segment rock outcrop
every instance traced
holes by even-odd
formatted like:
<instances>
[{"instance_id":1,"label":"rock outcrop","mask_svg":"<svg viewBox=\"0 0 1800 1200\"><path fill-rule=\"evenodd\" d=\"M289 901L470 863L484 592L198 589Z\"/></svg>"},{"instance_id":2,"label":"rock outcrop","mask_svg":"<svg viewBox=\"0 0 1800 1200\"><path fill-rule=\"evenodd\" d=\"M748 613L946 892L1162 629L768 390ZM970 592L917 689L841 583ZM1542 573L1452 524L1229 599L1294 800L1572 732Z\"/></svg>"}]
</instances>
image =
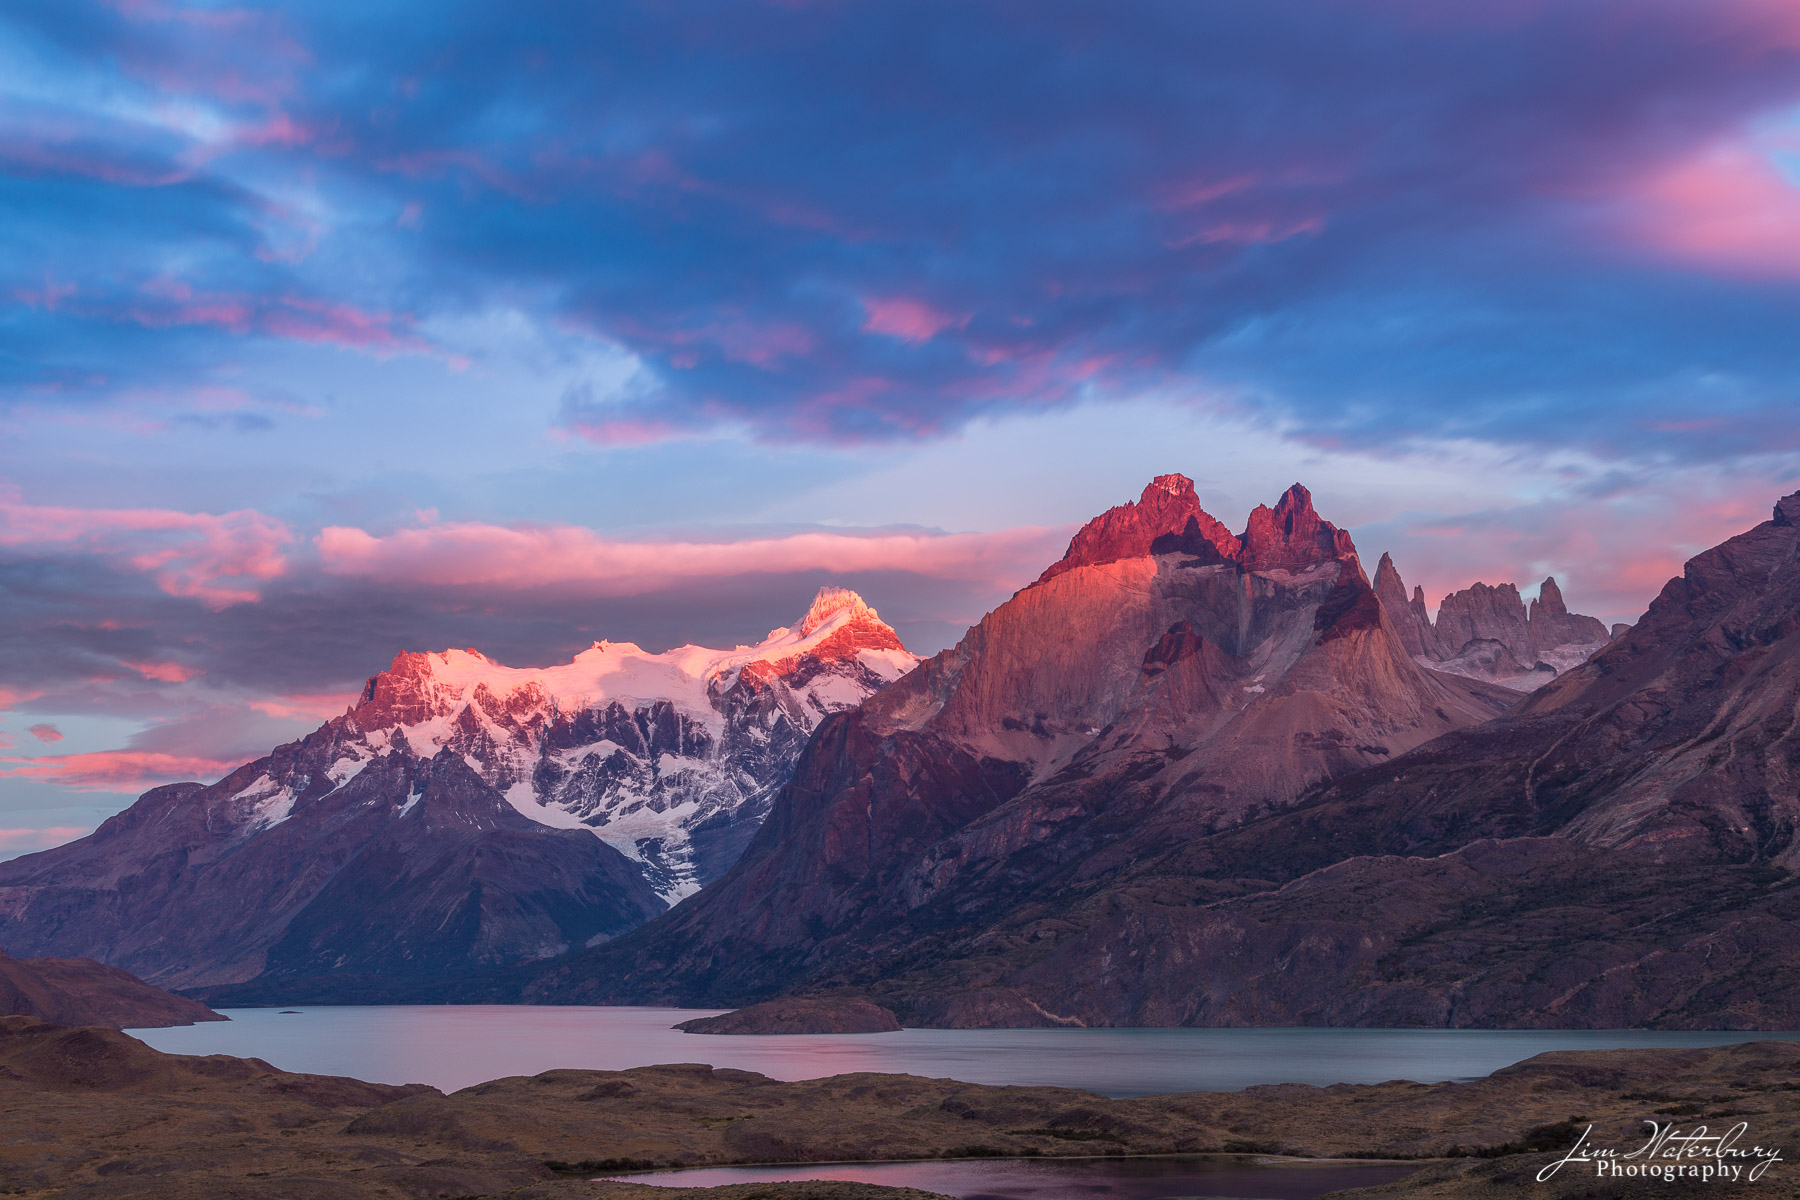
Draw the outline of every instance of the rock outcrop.
<instances>
[{"instance_id":1,"label":"rock outcrop","mask_svg":"<svg viewBox=\"0 0 1800 1200\"><path fill-rule=\"evenodd\" d=\"M698 1018L677 1024L674 1028L688 1033L730 1035L858 1034L896 1032L902 1028L891 1011L862 998L824 997L793 997L769 1001L711 1017Z\"/></svg>"},{"instance_id":2,"label":"rock outcrop","mask_svg":"<svg viewBox=\"0 0 1800 1200\"><path fill-rule=\"evenodd\" d=\"M1410 596L1389 554L1381 556L1373 587L1409 654L1432 669L1498 683L1522 691L1530 691L1581 662L1628 626L1616 626L1610 631L1599 619L1569 612L1555 577L1547 577L1528 607L1512 583L1492 586L1479 582L1444 597L1435 623L1429 614L1422 589L1414 588Z\"/></svg>"}]
</instances>

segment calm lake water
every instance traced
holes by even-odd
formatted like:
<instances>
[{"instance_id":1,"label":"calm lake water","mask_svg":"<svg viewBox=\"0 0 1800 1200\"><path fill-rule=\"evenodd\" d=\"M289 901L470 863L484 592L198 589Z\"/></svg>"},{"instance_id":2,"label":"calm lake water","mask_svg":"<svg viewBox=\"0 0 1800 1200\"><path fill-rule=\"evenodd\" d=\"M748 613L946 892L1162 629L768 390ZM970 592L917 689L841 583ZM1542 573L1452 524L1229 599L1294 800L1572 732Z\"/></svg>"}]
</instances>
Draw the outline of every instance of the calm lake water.
<instances>
[{"instance_id":1,"label":"calm lake water","mask_svg":"<svg viewBox=\"0 0 1800 1200\"><path fill-rule=\"evenodd\" d=\"M634 1182L677 1187L700 1187L785 1180L841 1180L913 1188L972 1200L1028 1198L1039 1200L1156 1200L1172 1197L1224 1197L1261 1200L1309 1200L1335 1190L1384 1184L1411 1174L1418 1166L1364 1165L1333 1163L1269 1166L1208 1159L1154 1158L1083 1160L1061 1162L987 1161L922 1162L813 1167L713 1168L616 1176Z\"/></svg>"},{"instance_id":2,"label":"calm lake water","mask_svg":"<svg viewBox=\"0 0 1800 1200\"><path fill-rule=\"evenodd\" d=\"M718 1036L681 1034L669 1026L716 1010L630 1007L440 1006L369 1006L223 1010L232 1021L130 1032L167 1053L255 1056L289 1071L351 1076L381 1083L424 1082L449 1092L497 1077L534 1074L553 1068L619 1069L664 1063L693 1062L751 1070L785 1081L864 1071L912 1074L987 1084L1049 1084L1123 1096L1199 1090L1235 1090L1258 1084L1469 1080L1548 1050L1709 1046L1760 1040L1800 1040L1800 1033L1285 1029L1141 1029L911 1030L869 1035Z\"/></svg>"}]
</instances>

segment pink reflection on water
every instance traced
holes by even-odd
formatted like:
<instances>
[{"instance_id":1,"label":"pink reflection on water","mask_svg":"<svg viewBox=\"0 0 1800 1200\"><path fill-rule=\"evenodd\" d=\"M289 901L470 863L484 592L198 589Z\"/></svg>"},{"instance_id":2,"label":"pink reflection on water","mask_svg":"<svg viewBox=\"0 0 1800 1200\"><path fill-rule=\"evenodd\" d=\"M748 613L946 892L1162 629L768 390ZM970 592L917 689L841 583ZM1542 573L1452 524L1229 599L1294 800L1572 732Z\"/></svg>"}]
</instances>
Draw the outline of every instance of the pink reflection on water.
<instances>
[{"instance_id":1,"label":"pink reflection on water","mask_svg":"<svg viewBox=\"0 0 1800 1200\"><path fill-rule=\"evenodd\" d=\"M1413 1165L1320 1164L1259 1162L1238 1157L1211 1158L1125 1158L1069 1160L1054 1162L1023 1160L977 1160L696 1169L614 1177L638 1183L674 1187L702 1187L783 1181L840 1181L911 1188L974 1200L1025 1197L1035 1200L1157 1200L1164 1197L1232 1197L1247 1200L1309 1200L1339 1189L1375 1186L1402 1178L1418 1169Z\"/></svg>"}]
</instances>

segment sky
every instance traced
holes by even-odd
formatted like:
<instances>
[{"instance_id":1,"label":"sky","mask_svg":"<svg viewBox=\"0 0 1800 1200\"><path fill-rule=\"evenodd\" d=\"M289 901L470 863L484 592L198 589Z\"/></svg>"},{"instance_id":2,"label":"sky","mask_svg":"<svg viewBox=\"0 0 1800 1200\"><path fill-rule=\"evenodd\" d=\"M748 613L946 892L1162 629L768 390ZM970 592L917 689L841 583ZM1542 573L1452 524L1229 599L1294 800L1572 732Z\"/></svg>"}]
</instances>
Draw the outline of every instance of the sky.
<instances>
[{"instance_id":1,"label":"sky","mask_svg":"<svg viewBox=\"0 0 1800 1200\"><path fill-rule=\"evenodd\" d=\"M796 619L823 583L857 587L919 652L935 652L1055 559L1078 523L1178 470L1229 527L1298 480L1372 563L1385 550L1431 602L1471 582L1559 580L1572 609L1632 621L1686 557L1761 520L1800 479L1800 12L1792 0L1294 0L1068 3L1061 0L619 0L605 5L14 0L0 11L0 858L68 841L159 782L212 778L331 717L400 650L471 646L515 666L562 661L594 640L736 645Z\"/></svg>"}]
</instances>

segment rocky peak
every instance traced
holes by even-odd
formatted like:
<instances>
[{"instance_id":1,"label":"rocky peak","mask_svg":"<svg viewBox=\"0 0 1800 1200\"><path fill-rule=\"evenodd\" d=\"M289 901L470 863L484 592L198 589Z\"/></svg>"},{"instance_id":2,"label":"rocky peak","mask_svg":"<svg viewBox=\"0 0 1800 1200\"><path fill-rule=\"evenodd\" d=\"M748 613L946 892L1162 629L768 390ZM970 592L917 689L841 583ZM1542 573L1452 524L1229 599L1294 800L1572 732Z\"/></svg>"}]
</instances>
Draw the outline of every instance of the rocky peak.
<instances>
[{"instance_id":1,"label":"rocky peak","mask_svg":"<svg viewBox=\"0 0 1800 1200\"><path fill-rule=\"evenodd\" d=\"M809 636L839 614L847 614L848 621L855 622L860 620L879 623L879 616L854 590L838 587L822 586L806 613L795 628L802 637Z\"/></svg>"},{"instance_id":2,"label":"rocky peak","mask_svg":"<svg viewBox=\"0 0 1800 1200\"><path fill-rule=\"evenodd\" d=\"M1374 589L1383 602L1391 607L1403 607L1408 603L1404 583L1395 566L1389 553L1384 552L1379 560L1373 581Z\"/></svg>"},{"instance_id":3,"label":"rocky peak","mask_svg":"<svg viewBox=\"0 0 1800 1200\"><path fill-rule=\"evenodd\" d=\"M1793 527L1800 526L1800 490L1782 498L1774 505L1773 520L1774 524L1780 527Z\"/></svg>"},{"instance_id":4,"label":"rocky peak","mask_svg":"<svg viewBox=\"0 0 1800 1200\"><path fill-rule=\"evenodd\" d=\"M1545 617L1559 618L1568 616L1568 610L1558 584L1553 576L1547 576L1541 585L1539 594L1531 603L1528 614L1528 620L1533 623L1540 619L1540 614Z\"/></svg>"},{"instance_id":5,"label":"rocky peak","mask_svg":"<svg viewBox=\"0 0 1800 1200\"><path fill-rule=\"evenodd\" d=\"M438 700L432 685L434 672L431 654L403 651L395 655L388 669L368 679L353 710L359 727L365 730L401 725L414 725L440 714Z\"/></svg>"},{"instance_id":6,"label":"rocky peak","mask_svg":"<svg viewBox=\"0 0 1800 1200\"><path fill-rule=\"evenodd\" d=\"M1448 659L1472 641L1486 639L1500 642L1522 663L1535 662L1535 653L1529 629L1527 609L1516 586L1510 582L1492 586L1478 580L1467 588L1447 595L1440 606L1436 627L1440 649Z\"/></svg>"},{"instance_id":7,"label":"rocky peak","mask_svg":"<svg viewBox=\"0 0 1800 1200\"><path fill-rule=\"evenodd\" d=\"M1569 611L1555 577L1546 577L1528 608L1513 583L1491 586L1480 582L1445 596L1435 624L1427 613L1422 589L1415 588L1410 599L1389 555L1384 554L1376 572L1375 591L1411 656L1441 670L1499 681L1526 691L1578 663L1612 636L1599 620Z\"/></svg>"},{"instance_id":8,"label":"rocky peak","mask_svg":"<svg viewBox=\"0 0 1800 1200\"><path fill-rule=\"evenodd\" d=\"M792 653L775 655L744 665L735 677L762 680L785 676L817 663L844 663L863 651L895 652L908 661L895 664L898 669L907 669L915 658L908 653L897 633L853 590L829 586L821 588L806 614L792 630L774 629L769 636L769 644L778 644L792 635L800 640Z\"/></svg>"},{"instance_id":9,"label":"rocky peak","mask_svg":"<svg viewBox=\"0 0 1800 1200\"><path fill-rule=\"evenodd\" d=\"M1349 534L1320 518L1314 509L1309 490L1297 483L1287 490L1273 509L1260 505L1250 513L1245 532L1239 540L1241 548L1238 557L1246 570L1299 570L1334 559L1357 564L1356 551Z\"/></svg>"},{"instance_id":10,"label":"rocky peak","mask_svg":"<svg viewBox=\"0 0 1800 1200\"><path fill-rule=\"evenodd\" d=\"M1113 507L1085 524L1072 539L1063 558L1045 570L1037 582L1044 582L1077 567L1095 565L1149 555L1159 537L1182 535L1191 525L1198 538L1210 544L1222 558L1234 558L1239 544L1224 525L1201 508L1191 479L1178 473L1157 476L1145 487L1138 501Z\"/></svg>"},{"instance_id":11,"label":"rocky peak","mask_svg":"<svg viewBox=\"0 0 1800 1200\"><path fill-rule=\"evenodd\" d=\"M1378 564L1372 590L1387 613L1408 655L1414 658L1429 656L1436 637L1426 609L1422 589L1415 587L1412 598L1408 598L1403 580L1389 554L1384 552Z\"/></svg>"}]
</instances>

